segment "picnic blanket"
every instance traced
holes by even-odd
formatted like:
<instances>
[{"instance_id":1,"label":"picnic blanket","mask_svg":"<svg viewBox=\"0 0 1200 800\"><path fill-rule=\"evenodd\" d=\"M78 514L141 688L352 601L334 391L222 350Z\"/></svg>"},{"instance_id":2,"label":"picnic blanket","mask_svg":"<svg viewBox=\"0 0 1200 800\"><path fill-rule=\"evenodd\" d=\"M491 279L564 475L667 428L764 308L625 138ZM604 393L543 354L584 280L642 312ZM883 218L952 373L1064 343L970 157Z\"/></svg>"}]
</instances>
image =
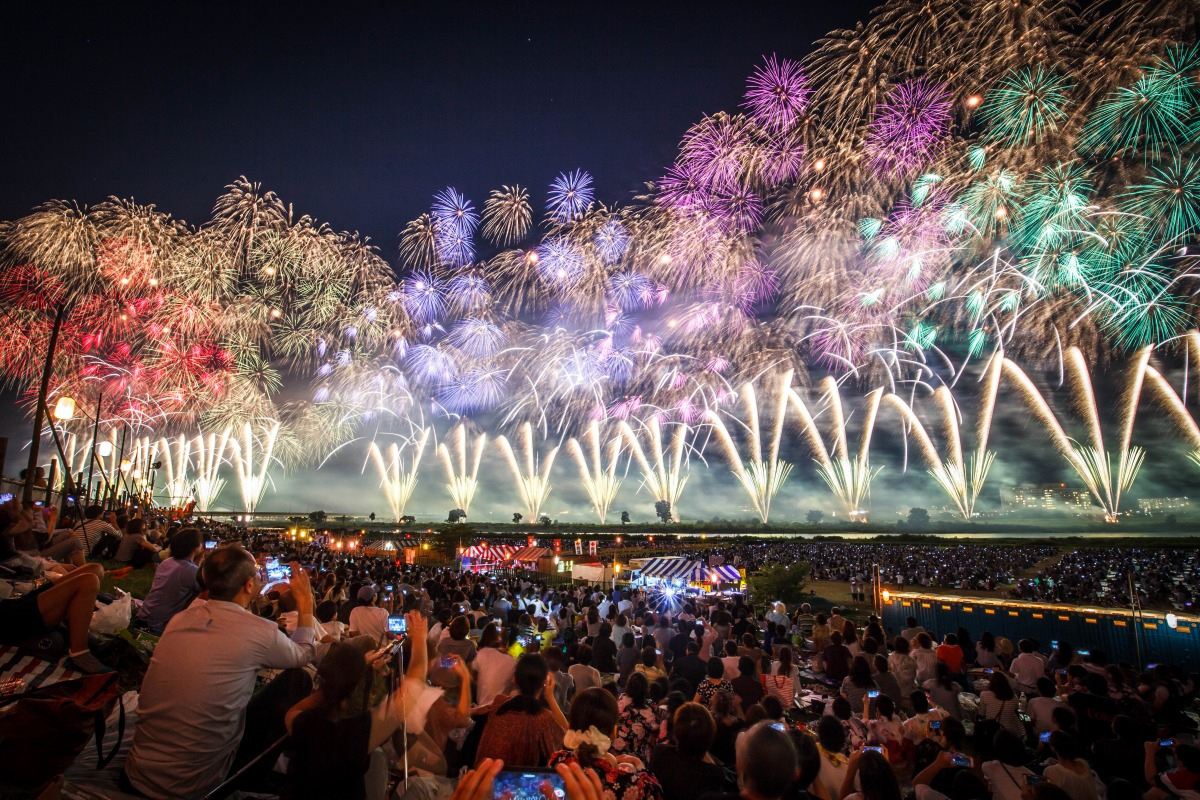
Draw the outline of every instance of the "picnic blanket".
<instances>
[{"instance_id":1,"label":"picnic blanket","mask_svg":"<svg viewBox=\"0 0 1200 800\"><path fill-rule=\"evenodd\" d=\"M48 661L21 653L16 646L0 645L0 686L13 679L19 679L25 683L25 687L21 693L53 685L57 683L82 677L82 673L70 669L57 662Z\"/></svg>"}]
</instances>

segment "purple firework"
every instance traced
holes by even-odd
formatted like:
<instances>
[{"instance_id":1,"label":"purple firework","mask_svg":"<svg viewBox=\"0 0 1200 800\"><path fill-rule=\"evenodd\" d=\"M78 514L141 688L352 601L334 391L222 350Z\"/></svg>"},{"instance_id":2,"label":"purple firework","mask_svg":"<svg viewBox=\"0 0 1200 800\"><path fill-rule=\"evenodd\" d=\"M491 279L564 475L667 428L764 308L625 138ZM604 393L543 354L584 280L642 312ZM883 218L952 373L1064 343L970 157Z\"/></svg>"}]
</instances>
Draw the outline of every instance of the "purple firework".
<instances>
[{"instance_id":1,"label":"purple firework","mask_svg":"<svg viewBox=\"0 0 1200 800\"><path fill-rule=\"evenodd\" d=\"M478 359L494 354L505 342L505 336L502 330L491 322L477 318L466 318L454 324L447 338L450 343L471 358Z\"/></svg>"},{"instance_id":2,"label":"purple firework","mask_svg":"<svg viewBox=\"0 0 1200 800\"><path fill-rule=\"evenodd\" d=\"M593 201L594 193L592 186L592 177L585 171L578 169L569 173L561 173L551 185L547 207L547 213L557 222L566 222L586 211Z\"/></svg>"},{"instance_id":3,"label":"purple firework","mask_svg":"<svg viewBox=\"0 0 1200 800\"><path fill-rule=\"evenodd\" d=\"M536 248L538 273L546 283L559 288L573 287L583 275L585 267L584 257L573 244L564 238L559 237L546 240Z\"/></svg>"},{"instance_id":4,"label":"purple firework","mask_svg":"<svg viewBox=\"0 0 1200 800\"><path fill-rule=\"evenodd\" d=\"M454 380L457 375L457 368L451 356L433 345L419 344L409 348L406 355L405 364L409 375L419 381L427 383L444 383Z\"/></svg>"},{"instance_id":5,"label":"purple firework","mask_svg":"<svg viewBox=\"0 0 1200 800\"><path fill-rule=\"evenodd\" d=\"M431 216L434 222L434 245L438 258L445 263L465 264L474 257L473 236L479 222L479 217L470 201L452 187L448 187L435 195L431 210Z\"/></svg>"},{"instance_id":6,"label":"purple firework","mask_svg":"<svg viewBox=\"0 0 1200 800\"><path fill-rule=\"evenodd\" d=\"M595 234L594 241L596 252L606 264L615 264L623 257L629 242L629 234L619 220L613 218L606 221Z\"/></svg>"},{"instance_id":7,"label":"purple firework","mask_svg":"<svg viewBox=\"0 0 1200 800\"><path fill-rule=\"evenodd\" d=\"M641 310L647 307L653 299L654 285L649 279L640 273L631 271L614 274L610 277L607 283L607 295L622 311L629 312Z\"/></svg>"},{"instance_id":8,"label":"purple firework","mask_svg":"<svg viewBox=\"0 0 1200 800\"><path fill-rule=\"evenodd\" d=\"M403 281L402 287L404 307L412 318L421 324L429 324L441 318L445 312L445 298L443 289L440 283L432 274L418 271Z\"/></svg>"},{"instance_id":9,"label":"purple firework","mask_svg":"<svg viewBox=\"0 0 1200 800\"><path fill-rule=\"evenodd\" d=\"M734 282L734 300L745 314L752 314L757 309L769 304L779 292L779 279L775 271L755 259L751 259L740 268Z\"/></svg>"},{"instance_id":10,"label":"purple firework","mask_svg":"<svg viewBox=\"0 0 1200 800\"><path fill-rule=\"evenodd\" d=\"M761 126L773 131L783 131L793 126L806 110L811 94L811 87L798 62L787 59L778 60L773 54L764 59L764 63L757 67L748 80L744 106L750 109L751 115Z\"/></svg>"},{"instance_id":11,"label":"purple firework","mask_svg":"<svg viewBox=\"0 0 1200 800\"><path fill-rule=\"evenodd\" d=\"M920 168L932 159L948 133L952 110L951 98L944 86L920 79L898 83L878 107L867 132L865 150L875 166L887 175L894 176L911 172Z\"/></svg>"},{"instance_id":12,"label":"purple firework","mask_svg":"<svg viewBox=\"0 0 1200 800\"><path fill-rule=\"evenodd\" d=\"M680 154L681 161L706 187L720 189L736 185L751 152L749 136L744 119L731 117L725 112L705 119L691 128L685 135Z\"/></svg>"},{"instance_id":13,"label":"purple firework","mask_svg":"<svg viewBox=\"0 0 1200 800\"><path fill-rule=\"evenodd\" d=\"M755 228L761 223L763 207L761 201L757 194L745 187L739 187L731 192L717 195L710 210L724 223L728 230L735 232L746 232Z\"/></svg>"},{"instance_id":14,"label":"purple firework","mask_svg":"<svg viewBox=\"0 0 1200 800\"><path fill-rule=\"evenodd\" d=\"M699 212L707 207L711 199L707 189L694 167L684 164L676 164L668 168L667 172L657 183L658 194L657 199L658 204L682 212Z\"/></svg>"},{"instance_id":15,"label":"purple firework","mask_svg":"<svg viewBox=\"0 0 1200 800\"><path fill-rule=\"evenodd\" d=\"M457 275L450 280L447 285L447 292L449 304L459 314L466 314L476 311L486 304L491 295L489 283L480 275L465 272Z\"/></svg>"},{"instance_id":16,"label":"purple firework","mask_svg":"<svg viewBox=\"0 0 1200 800\"><path fill-rule=\"evenodd\" d=\"M760 171L767 183L773 185L787 182L796 178L800 173L805 152L802 137L796 134L777 137L765 148L761 158Z\"/></svg>"},{"instance_id":17,"label":"purple firework","mask_svg":"<svg viewBox=\"0 0 1200 800\"><path fill-rule=\"evenodd\" d=\"M438 387L437 394L438 401L447 411L457 414L468 414L488 410L498 405L504 396L507 374L504 370L494 368L490 369L472 368Z\"/></svg>"}]
</instances>

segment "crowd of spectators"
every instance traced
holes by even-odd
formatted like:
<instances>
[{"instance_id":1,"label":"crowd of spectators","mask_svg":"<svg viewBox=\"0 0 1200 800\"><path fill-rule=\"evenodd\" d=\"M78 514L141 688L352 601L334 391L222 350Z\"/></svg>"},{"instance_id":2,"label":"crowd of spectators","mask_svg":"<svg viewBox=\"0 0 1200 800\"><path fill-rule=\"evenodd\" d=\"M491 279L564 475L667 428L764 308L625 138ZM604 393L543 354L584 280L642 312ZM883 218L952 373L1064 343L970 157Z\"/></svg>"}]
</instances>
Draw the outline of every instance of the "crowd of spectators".
<instances>
[{"instance_id":1,"label":"crowd of spectators","mask_svg":"<svg viewBox=\"0 0 1200 800\"><path fill-rule=\"evenodd\" d=\"M1013 598L1061 603L1078 603L1129 607L1131 600L1129 580L1131 576L1141 607L1188 610L1194 609L1200 587L1200 555L1195 548L1149 548L1106 547L1074 549L1064 554L1061 559L1029 578L1020 580L1010 593Z\"/></svg>"},{"instance_id":2,"label":"crowd of spectators","mask_svg":"<svg viewBox=\"0 0 1200 800\"><path fill-rule=\"evenodd\" d=\"M202 798L219 786L296 798L413 796L409 800L490 800L500 771L546 768L559 776L566 800L898 800L910 790L921 800L1161 800L1200 797L1200 751L1195 746L1195 679L1167 663L1144 672L1061 642L1048 654L1032 639L1014 642L983 632L923 630L913 618L901 631L885 631L879 618L850 619L837 608L751 606L743 595L685 599L631 589L577 585L566 590L508 572L466 572L335 551L276 533L161 523L88 515L69 530L83 563L51 562L17 539L33 526L31 512L6 505L2 556L26 555L25 568L56 570L36 592L0 603L0 623L51 627L65 620L72 635L71 662L88 672L104 669L86 650L86 626L101 574L87 559L107 545L155 564L155 579L132 624L160 636L140 688L131 749L120 769L121 790L141 797ZM1039 548L1003 548L1004 562L954 547L803 544L819 575L853 576L858 563L877 563L915 586L926 580L984 584L1047 557ZM752 568L797 548L797 543L724 547L723 557Z\"/></svg>"}]
</instances>

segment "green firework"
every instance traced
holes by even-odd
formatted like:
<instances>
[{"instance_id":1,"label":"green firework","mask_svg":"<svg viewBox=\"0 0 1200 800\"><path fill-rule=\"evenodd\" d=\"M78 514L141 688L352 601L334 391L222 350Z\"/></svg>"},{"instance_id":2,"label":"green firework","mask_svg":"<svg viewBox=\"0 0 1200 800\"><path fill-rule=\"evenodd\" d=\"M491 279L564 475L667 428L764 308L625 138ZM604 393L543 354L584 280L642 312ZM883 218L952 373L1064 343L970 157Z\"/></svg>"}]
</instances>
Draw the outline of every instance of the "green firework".
<instances>
[{"instance_id":1,"label":"green firework","mask_svg":"<svg viewBox=\"0 0 1200 800\"><path fill-rule=\"evenodd\" d=\"M1051 68L1039 65L1033 67L1013 70L1009 72L988 92L977 116L987 129L985 138L989 141L1012 147L1041 142L1048 136L1056 132L1068 117L1069 95L1072 85L1068 79Z\"/></svg>"}]
</instances>

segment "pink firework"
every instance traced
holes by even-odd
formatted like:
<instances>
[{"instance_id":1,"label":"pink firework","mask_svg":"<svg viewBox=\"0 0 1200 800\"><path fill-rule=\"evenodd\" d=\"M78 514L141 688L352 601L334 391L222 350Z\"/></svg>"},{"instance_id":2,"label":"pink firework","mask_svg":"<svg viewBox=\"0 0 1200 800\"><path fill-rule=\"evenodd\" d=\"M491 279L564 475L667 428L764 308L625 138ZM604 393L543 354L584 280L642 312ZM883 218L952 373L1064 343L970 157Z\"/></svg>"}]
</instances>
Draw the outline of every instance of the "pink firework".
<instances>
[{"instance_id":1,"label":"pink firework","mask_svg":"<svg viewBox=\"0 0 1200 800\"><path fill-rule=\"evenodd\" d=\"M952 110L951 97L943 86L921 79L898 83L878 107L867 133L865 149L874 166L884 174L893 177L913 172L931 161L948 134Z\"/></svg>"},{"instance_id":2,"label":"pink firework","mask_svg":"<svg viewBox=\"0 0 1200 800\"><path fill-rule=\"evenodd\" d=\"M791 128L805 114L812 92L811 87L798 62L787 59L779 59L773 54L764 59L764 63L758 66L748 80L744 106L748 108L755 121L769 130L778 132Z\"/></svg>"},{"instance_id":3,"label":"pink firework","mask_svg":"<svg viewBox=\"0 0 1200 800\"><path fill-rule=\"evenodd\" d=\"M683 140L679 161L708 188L718 190L736 185L752 153L751 143L746 121L740 117L732 117L724 112L706 118L690 128Z\"/></svg>"},{"instance_id":4,"label":"pink firework","mask_svg":"<svg viewBox=\"0 0 1200 800\"><path fill-rule=\"evenodd\" d=\"M668 168L667 172L657 183L657 204L682 212L693 213L703 211L711 201L707 188L694 167L684 164L676 164Z\"/></svg>"}]
</instances>

